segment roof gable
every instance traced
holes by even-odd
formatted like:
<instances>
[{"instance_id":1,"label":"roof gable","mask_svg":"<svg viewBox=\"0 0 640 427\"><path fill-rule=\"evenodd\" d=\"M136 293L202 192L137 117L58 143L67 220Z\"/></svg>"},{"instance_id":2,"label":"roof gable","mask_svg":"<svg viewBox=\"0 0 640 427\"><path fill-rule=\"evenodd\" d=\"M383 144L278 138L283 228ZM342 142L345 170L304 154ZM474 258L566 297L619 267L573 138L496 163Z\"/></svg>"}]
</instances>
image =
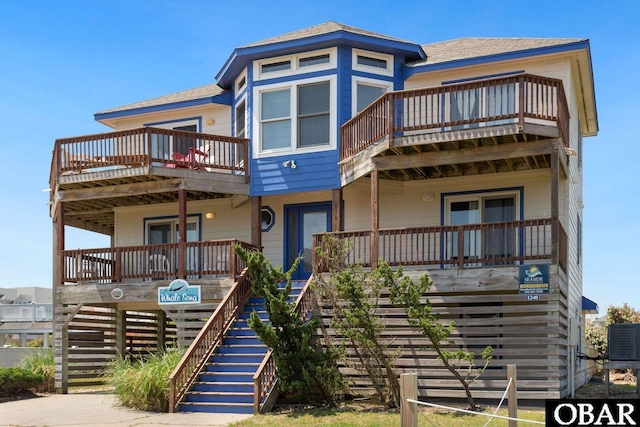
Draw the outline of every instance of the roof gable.
<instances>
[{"instance_id":1,"label":"roof gable","mask_svg":"<svg viewBox=\"0 0 640 427\"><path fill-rule=\"evenodd\" d=\"M230 98L225 91L216 84L212 83L199 87L178 92L106 110L94 114L96 120L100 121L108 119L169 109L214 103L225 105L230 105Z\"/></svg>"},{"instance_id":2,"label":"roof gable","mask_svg":"<svg viewBox=\"0 0 640 427\"><path fill-rule=\"evenodd\" d=\"M262 46L296 40L322 35L341 31L397 42L411 44L415 43L408 41L388 36L378 33L338 23L334 21L329 21L324 23L266 39L248 44L240 47L239 49L251 47Z\"/></svg>"},{"instance_id":3,"label":"roof gable","mask_svg":"<svg viewBox=\"0 0 640 427\"><path fill-rule=\"evenodd\" d=\"M383 53L402 55L412 61L426 58L420 45L415 43L331 21L325 23L259 41L236 48L224 65L216 77L218 84L224 88L230 87L234 79L246 66L252 60L279 56L343 45L351 46Z\"/></svg>"},{"instance_id":4,"label":"roof gable","mask_svg":"<svg viewBox=\"0 0 640 427\"><path fill-rule=\"evenodd\" d=\"M426 60L420 61L412 64L412 66L429 65L474 58L478 58L517 52L523 52L546 48L550 48L588 41L587 39L579 38L460 38L456 39L428 44L421 46L427 55Z\"/></svg>"}]
</instances>

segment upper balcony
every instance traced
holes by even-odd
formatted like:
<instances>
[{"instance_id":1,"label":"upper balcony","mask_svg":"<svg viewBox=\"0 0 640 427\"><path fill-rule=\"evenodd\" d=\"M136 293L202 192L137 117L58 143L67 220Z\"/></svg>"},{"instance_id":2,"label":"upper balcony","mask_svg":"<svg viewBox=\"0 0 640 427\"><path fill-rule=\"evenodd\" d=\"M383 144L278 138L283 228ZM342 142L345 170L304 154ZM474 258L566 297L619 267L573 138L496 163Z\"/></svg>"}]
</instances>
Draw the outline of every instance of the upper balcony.
<instances>
[{"instance_id":1,"label":"upper balcony","mask_svg":"<svg viewBox=\"0 0 640 427\"><path fill-rule=\"evenodd\" d=\"M384 172L387 178L402 180L431 178L545 168L549 168L549 154L561 144L569 145L569 110L561 80L525 74L484 80L428 88L388 92L341 127L341 169L343 186L375 169Z\"/></svg>"},{"instance_id":2,"label":"upper balcony","mask_svg":"<svg viewBox=\"0 0 640 427\"><path fill-rule=\"evenodd\" d=\"M178 202L178 189L187 190L187 200L200 200L237 195L249 196L248 154L249 139L146 127L142 128L56 140L53 154L50 178L52 216L57 203L64 202L65 215L68 216L67 224L107 234L113 233L113 207L173 202Z\"/></svg>"}]
</instances>

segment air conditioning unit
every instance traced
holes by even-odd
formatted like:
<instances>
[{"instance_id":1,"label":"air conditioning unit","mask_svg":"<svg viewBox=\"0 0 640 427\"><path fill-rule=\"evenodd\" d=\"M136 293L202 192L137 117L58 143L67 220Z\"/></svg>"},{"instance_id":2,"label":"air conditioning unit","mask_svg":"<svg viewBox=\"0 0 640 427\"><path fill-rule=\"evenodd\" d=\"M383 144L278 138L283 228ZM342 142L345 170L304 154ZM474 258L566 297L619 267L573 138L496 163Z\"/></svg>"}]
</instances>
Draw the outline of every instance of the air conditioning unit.
<instances>
[{"instance_id":1,"label":"air conditioning unit","mask_svg":"<svg viewBox=\"0 0 640 427\"><path fill-rule=\"evenodd\" d=\"M626 324L616 323L610 325L608 331L608 355L610 361L640 361L640 324Z\"/></svg>"}]
</instances>

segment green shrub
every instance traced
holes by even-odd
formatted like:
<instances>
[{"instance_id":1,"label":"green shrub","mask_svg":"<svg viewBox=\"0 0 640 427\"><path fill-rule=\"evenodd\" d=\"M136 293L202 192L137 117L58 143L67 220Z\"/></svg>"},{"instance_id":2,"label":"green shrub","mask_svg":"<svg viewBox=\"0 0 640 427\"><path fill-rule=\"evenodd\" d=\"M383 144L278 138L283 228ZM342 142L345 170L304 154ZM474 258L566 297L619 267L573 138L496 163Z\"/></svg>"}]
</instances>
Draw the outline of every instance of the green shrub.
<instances>
[{"instance_id":1,"label":"green shrub","mask_svg":"<svg viewBox=\"0 0 640 427\"><path fill-rule=\"evenodd\" d=\"M22 368L13 367L11 368L0 368L0 397L13 396L31 392L41 386L44 380L41 375Z\"/></svg>"},{"instance_id":2,"label":"green shrub","mask_svg":"<svg viewBox=\"0 0 640 427\"><path fill-rule=\"evenodd\" d=\"M110 363L106 371L107 383L114 388L114 393L122 405L140 410L156 412L167 412L169 399L169 376L184 354L184 350L170 349L166 351L154 354L145 360L140 359L133 361L126 359L117 359Z\"/></svg>"},{"instance_id":3,"label":"green shrub","mask_svg":"<svg viewBox=\"0 0 640 427\"><path fill-rule=\"evenodd\" d=\"M43 381L41 385L34 390L35 392L51 393L55 391L54 376L55 378L55 362L53 348L44 348L32 353L24 358L20 363L19 367L41 376Z\"/></svg>"}]
</instances>

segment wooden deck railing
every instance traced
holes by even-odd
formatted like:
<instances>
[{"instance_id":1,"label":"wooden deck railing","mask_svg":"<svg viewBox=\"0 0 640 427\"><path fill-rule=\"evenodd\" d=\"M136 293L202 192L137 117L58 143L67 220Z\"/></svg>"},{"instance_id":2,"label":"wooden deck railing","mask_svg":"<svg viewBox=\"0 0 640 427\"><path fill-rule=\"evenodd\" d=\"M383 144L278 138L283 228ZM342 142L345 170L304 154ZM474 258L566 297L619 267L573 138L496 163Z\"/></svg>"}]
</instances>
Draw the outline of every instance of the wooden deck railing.
<instances>
[{"instance_id":1,"label":"wooden deck railing","mask_svg":"<svg viewBox=\"0 0 640 427\"><path fill-rule=\"evenodd\" d=\"M238 280L233 286L189 347L185 354L170 376L169 410L172 414L178 407L179 403L198 375L202 367L208 360L211 355L220 344L225 333L248 298L251 294L251 283L245 268L239 276Z\"/></svg>"},{"instance_id":2,"label":"wooden deck railing","mask_svg":"<svg viewBox=\"0 0 640 427\"><path fill-rule=\"evenodd\" d=\"M547 260L560 263L566 269L566 234L560 224L559 251L558 260L552 260L552 219L534 219L494 223L423 227L387 229L378 229L378 256L393 266L427 266L436 265L442 267L469 268L486 266L513 265L517 262ZM373 237L371 230L327 233L346 243L350 250L346 260L347 264L359 263L366 267L371 267L373 263L371 258ZM329 271L325 261L314 259L314 266L318 272ZM323 247L322 235L318 234L313 236L313 247Z\"/></svg>"},{"instance_id":3,"label":"wooden deck railing","mask_svg":"<svg viewBox=\"0 0 640 427\"><path fill-rule=\"evenodd\" d=\"M118 282L129 279L169 280L179 278L197 278L201 276L239 274L245 266L235 253L233 247L236 243L246 249L256 250L255 246L234 239L155 245L127 246L108 248L68 250L62 251L63 283L93 282L102 283ZM178 260L184 260L182 266Z\"/></svg>"},{"instance_id":4,"label":"wooden deck railing","mask_svg":"<svg viewBox=\"0 0 640 427\"><path fill-rule=\"evenodd\" d=\"M249 139L190 132L146 127L137 129L59 139L55 143L52 168L52 180L63 174L70 173L100 171L118 168L148 165L199 170L224 172L247 175L246 160L248 156Z\"/></svg>"},{"instance_id":5,"label":"wooden deck railing","mask_svg":"<svg viewBox=\"0 0 640 427\"><path fill-rule=\"evenodd\" d=\"M275 360L272 356L272 351L269 351L262 362L253 378L254 382L254 414L258 414L262 408L266 399L272 391L277 381L277 377ZM313 306L312 292L310 286L313 280L313 276L311 276L299 294L295 304L295 311L303 321L307 319L312 310Z\"/></svg>"},{"instance_id":6,"label":"wooden deck railing","mask_svg":"<svg viewBox=\"0 0 640 427\"><path fill-rule=\"evenodd\" d=\"M482 126L510 123L518 123L521 127L526 122L541 124L555 123L565 145L569 145L569 111L561 80L525 74L521 75L427 88L392 92L388 92L341 126L341 161L356 154L386 136L392 138L397 135L436 129L453 130Z\"/></svg>"}]
</instances>

